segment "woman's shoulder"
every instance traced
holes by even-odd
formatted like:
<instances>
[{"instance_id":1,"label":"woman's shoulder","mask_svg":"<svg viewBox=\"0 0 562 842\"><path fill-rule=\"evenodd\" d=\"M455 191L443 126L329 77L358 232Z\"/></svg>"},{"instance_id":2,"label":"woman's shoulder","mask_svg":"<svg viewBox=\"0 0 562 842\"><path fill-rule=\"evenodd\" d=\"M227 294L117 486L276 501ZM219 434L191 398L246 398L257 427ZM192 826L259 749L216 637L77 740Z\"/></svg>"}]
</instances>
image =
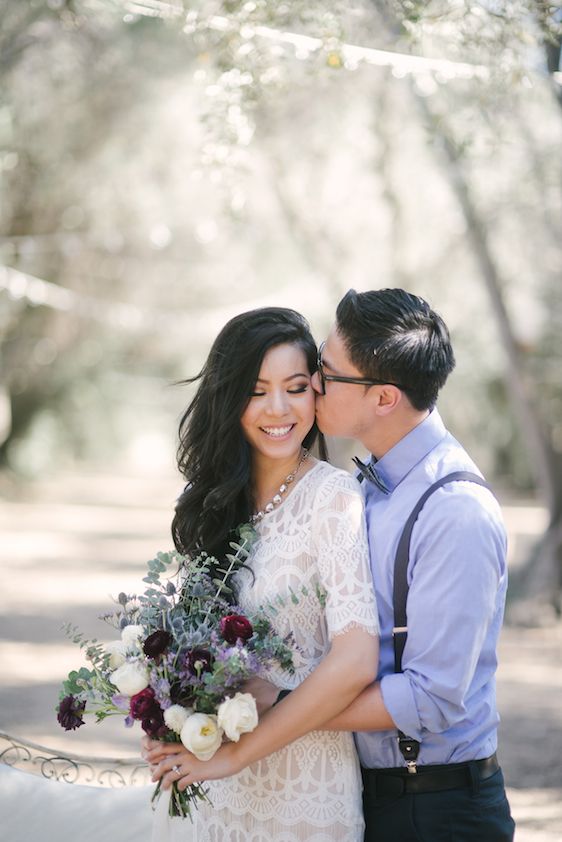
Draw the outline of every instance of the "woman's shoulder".
<instances>
[{"instance_id":1,"label":"woman's shoulder","mask_svg":"<svg viewBox=\"0 0 562 842\"><path fill-rule=\"evenodd\" d=\"M362 496L360 486L357 480L351 474L344 470L336 467L325 461L318 460L311 470L313 474L310 479L314 481L315 485L318 490L330 495L345 492L352 495Z\"/></svg>"}]
</instances>

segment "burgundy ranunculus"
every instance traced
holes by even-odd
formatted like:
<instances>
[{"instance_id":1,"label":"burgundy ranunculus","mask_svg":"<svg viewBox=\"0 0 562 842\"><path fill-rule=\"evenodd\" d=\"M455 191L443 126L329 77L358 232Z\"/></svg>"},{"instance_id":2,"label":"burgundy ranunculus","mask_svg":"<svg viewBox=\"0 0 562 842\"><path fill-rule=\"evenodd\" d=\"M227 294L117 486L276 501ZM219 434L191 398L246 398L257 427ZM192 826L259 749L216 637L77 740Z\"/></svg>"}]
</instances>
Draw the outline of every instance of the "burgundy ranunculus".
<instances>
[{"instance_id":1,"label":"burgundy ranunculus","mask_svg":"<svg viewBox=\"0 0 562 842\"><path fill-rule=\"evenodd\" d=\"M141 726L147 735L154 739L164 736L168 731L163 718L163 714L160 708L156 708L151 714L142 719Z\"/></svg>"},{"instance_id":2,"label":"burgundy ranunculus","mask_svg":"<svg viewBox=\"0 0 562 842\"><path fill-rule=\"evenodd\" d=\"M192 675L199 675L204 672L212 672L213 660L214 660L212 654L206 649L197 647L187 652L184 663L186 667Z\"/></svg>"},{"instance_id":3,"label":"burgundy ranunculus","mask_svg":"<svg viewBox=\"0 0 562 842\"><path fill-rule=\"evenodd\" d=\"M148 657L155 658L161 655L169 645L172 639L171 633L161 629L154 632L146 638L143 647L144 652Z\"/></svg>"},{"instance_id":4,"label":"burgundy ranunculus","mask_svg":"<svg viewBox=\"0 0 562 842\"><path fill-rule=\"evenodd\" d=\"M146 688L130 698L130 715L137 720L141 720L156 713L161 711L159 706L155 699L155 695L154 690L150 687Z\"/></svg>"},{"instance_id":5,"label":"burgundy ranunculus","mask_svg":"<svg viewBox=\"0 0 562 842\"><path fill-rule=\"evenodd\" d=\"M223 617L220 622L220 630L224 639L231 644L235 644L238 639L245 641L249 639L253 634L253 628L249 620L245 616L234 614Z\"/></svg>"},{"instance_id":6,"label":"burgundy ranunculus","mask_svg":"<svg viewBox=\"0 0 562 842\"><path fill-rule=\"evenodd\" d=\"M57 709L57 719L60 725L66 730L75 730L84 724L83 714L86 705L86 701L80 701L72 695L68 695L62 699Z\"/></svg>"}]
</instances>

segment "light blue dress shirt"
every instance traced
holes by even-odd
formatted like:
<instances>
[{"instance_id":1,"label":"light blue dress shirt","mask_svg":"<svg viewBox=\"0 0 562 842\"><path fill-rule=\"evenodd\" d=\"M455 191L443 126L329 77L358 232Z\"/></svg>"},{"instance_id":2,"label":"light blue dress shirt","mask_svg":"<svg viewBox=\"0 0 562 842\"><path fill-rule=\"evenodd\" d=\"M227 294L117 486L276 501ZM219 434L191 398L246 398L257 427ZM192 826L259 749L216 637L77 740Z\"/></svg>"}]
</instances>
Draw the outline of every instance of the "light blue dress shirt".
<instances>
[{"instance_id":1,"label":"light blue dress shirt","mask_svg":"<svg viewBox=\"0 0 562 842\"><path fill-rule=\"evenodd\" d=\"M405 734L422 742L417 764L457 763L490 756L497 748L497 716L495 694L496 646L503 618L507 582L505 530L499 505L489 490L463 480L447 484L429 497L413 529L408 576L410 588L407 605L408 637L403 656L403 674L394 674L393 629L393 568L398 541L408 516L423 493L434 481L454 471L465 470L480 473L460 444L447 432L436 409L430 415L372 466L379 482L363 482L371 560L381 629L379 678L384 702L394 722ZM405 766L394 731L356 733L356 742L362 766L373 768Z\"/></svg>"}]
</instances>

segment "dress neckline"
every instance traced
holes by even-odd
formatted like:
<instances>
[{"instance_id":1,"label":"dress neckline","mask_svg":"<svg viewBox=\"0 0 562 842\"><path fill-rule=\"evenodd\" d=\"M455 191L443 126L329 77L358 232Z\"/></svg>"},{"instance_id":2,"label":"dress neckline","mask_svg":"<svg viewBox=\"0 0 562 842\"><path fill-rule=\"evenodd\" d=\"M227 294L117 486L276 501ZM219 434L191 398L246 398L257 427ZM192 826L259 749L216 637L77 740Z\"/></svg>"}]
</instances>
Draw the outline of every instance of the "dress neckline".
<instances>
[{"instance_id":1,"label":"dress neckline","mask_svg":"<svg viewBox=\"0 0 562 842\"><path fill-rule=\"evenodd\" d=\"M271 519L271 516L283 509L288 500L290 500L305 481L307 477L314 473L320 465L326 465L330 464L322 460L317 460L315 464L299 479L294 484L291 490L286 494L281 503L269 512L266 512L259 522L253 526L259 531L260 525Z\"/></svg>"}]
</instances>

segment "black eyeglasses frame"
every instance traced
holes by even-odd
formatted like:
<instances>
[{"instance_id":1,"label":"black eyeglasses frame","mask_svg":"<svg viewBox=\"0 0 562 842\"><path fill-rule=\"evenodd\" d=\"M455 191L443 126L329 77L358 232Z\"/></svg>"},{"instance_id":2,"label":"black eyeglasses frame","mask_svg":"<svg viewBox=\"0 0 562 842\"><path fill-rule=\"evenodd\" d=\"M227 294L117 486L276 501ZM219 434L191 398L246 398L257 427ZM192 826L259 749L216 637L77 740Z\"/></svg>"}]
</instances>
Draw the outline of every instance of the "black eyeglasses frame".
<instances>
[{"instance_id":1,"label":"black eyeglasses frame","mask_svg":"<svg viewBox=\"0 0 562 842\"><path fill-rule=\"evenodd\" d=\"M323 341L318 348L317 361L317 371L320 383L322 396L326 394L326 382L338 382L351 384L368 386L375 385L392 385L405 392L407 388L400 384L386 380L352 377L336 375L329 375L324 372L322 357L322 353L325 343Z\"/></svg>"}]
</instances>

